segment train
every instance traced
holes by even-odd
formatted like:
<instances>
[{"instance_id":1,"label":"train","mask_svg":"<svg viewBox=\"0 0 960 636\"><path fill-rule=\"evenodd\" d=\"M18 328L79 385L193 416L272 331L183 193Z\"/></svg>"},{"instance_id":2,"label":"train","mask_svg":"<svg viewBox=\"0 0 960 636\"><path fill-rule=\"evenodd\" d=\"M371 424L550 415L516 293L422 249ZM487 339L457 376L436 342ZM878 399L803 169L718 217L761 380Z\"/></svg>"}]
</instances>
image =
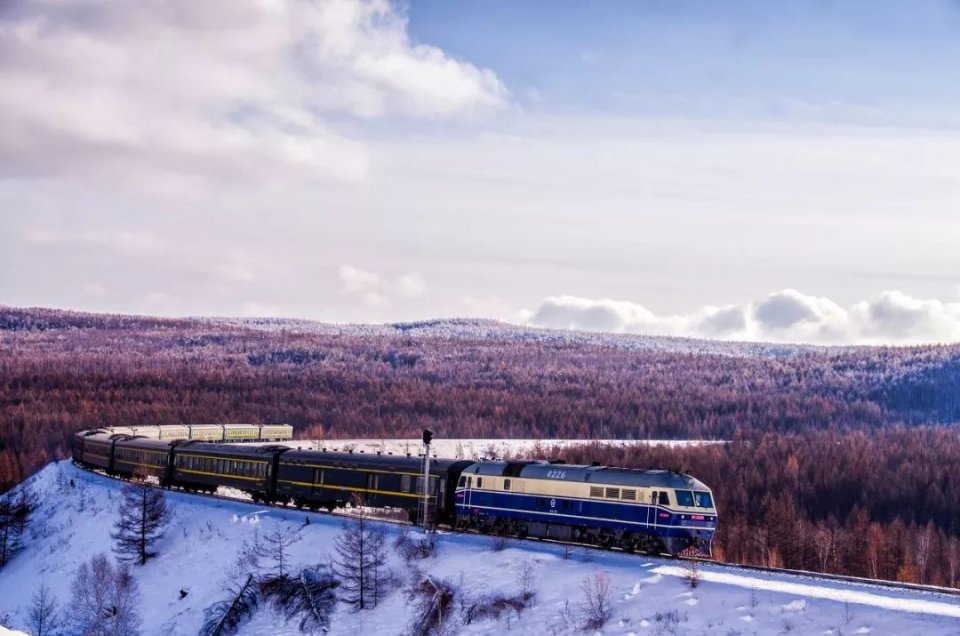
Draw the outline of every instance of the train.
<instances>
[{"instance_id":1,"label":"train","mask_svg":"<svg viewBox=\"0 0 960 636\"><path fill-rule=\"evenodd\" d=\"M136 425L103 427L99 430L112 434L122 434L164 440L197 440L215 442L241 442L286 441L293 440L293 427L285 424L190 424L188 425Z\"/></svg>"},{"instance_id":2,"label":"train","mask_svg":"<svg viewBox=\"0 0 960 636\"><path fill-rule=\"evenodd\" d=\"M664 470L639 470L597 465L572 465L542 460L494 461L430 458L427 483L429 523L458 530L589 544L601 547L677 556L709 557L718 518L711 489L690 475ZM302 450L275 443L251 445L219 443L194 439L151 437L99 429L75 433L71 452L75 463L121 477L153 477L162 487L194 492L214 493L222 486L247 493L254 501L330 511L351 504L404 510L412 522L422 521L424 458L419 456Z\"/></svg>"}]
</instances>

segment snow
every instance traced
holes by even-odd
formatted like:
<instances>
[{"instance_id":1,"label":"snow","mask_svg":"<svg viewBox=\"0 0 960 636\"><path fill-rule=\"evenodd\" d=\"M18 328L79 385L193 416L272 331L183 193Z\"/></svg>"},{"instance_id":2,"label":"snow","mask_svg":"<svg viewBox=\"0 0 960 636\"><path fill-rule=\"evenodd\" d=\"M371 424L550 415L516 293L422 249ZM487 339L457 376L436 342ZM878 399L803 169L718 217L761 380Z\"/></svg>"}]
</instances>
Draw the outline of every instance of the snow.
<instances>
[{"instance_id":1,"label":"snow","mask_svg":"<svg viewBox=\"0 0 960 636\"><path fill-rule=\"evenodd\" d=\"M630 448L638 446L680 446L718 444L726 442L713 440L641 440L607 439L586 440L580 439L523 439L481 438L443 439L435 438L431 445L431 456L472 460L497 459L532 456L534 450L544 453L554 449L561 450L565 448L596 444ZM402 456L409 453L413 456L422 455L423 446L420 438L399 439L341 439L319 440L293 440L284 444L302 449L321 450L370 454L382 453Z\"/></svg>"},{"instance_id":2,"label":"snow","mask_svg":"<svg viewBox=\"0 0 960 636\"><path fill-rule=\"evenodd\" d=\"M511 541L506 549L494 552L489 536L440 533L438 555L415 564L431 576L461 581L464 589L512 594L519 591L519 570L525 562L535 566L536 604L517 617L490 620L459 627L458 634L491 634L508 630L523 634L581 633L576 623L583 580L600 571L609 573L614 617L600 633L621 635L700 634L891 634L927 636L957 632L960 598L949 595L746 570L708 564L699 566L700 585L692 589L687 582L688 568L677 561L578 548L565 560L563 547L552 543ZM341 516L274 508L172 492L167 499L176 517L158 548L161 555L134 571L143 599L144 634L196 635L205 607L222 598L222 588L242 541L283 524L302 527L302 540L294 546L294 559L303 565L326 561L345 519ZM47 467L30 480L42 499L25 548L0 574L0 617L9 615L8 628L24 630L31 594L43 580L62 604L68 601L70 581L79 563L98 551L109 551L111 522L115 516L121 484L105 477L81 471L66 461ZM341 605L333 616L330 634L400 634L409 620L409 602L398 589L375 610L354 613ZM240 634L297 635L296 622L287 623L264 605ZM411 568L391 554L391 564L399 578L407 579ZM387 531L394 536L402 526L386 525ZM180 588L189 593L180 600Z\"/></svg>"}]
</instances>

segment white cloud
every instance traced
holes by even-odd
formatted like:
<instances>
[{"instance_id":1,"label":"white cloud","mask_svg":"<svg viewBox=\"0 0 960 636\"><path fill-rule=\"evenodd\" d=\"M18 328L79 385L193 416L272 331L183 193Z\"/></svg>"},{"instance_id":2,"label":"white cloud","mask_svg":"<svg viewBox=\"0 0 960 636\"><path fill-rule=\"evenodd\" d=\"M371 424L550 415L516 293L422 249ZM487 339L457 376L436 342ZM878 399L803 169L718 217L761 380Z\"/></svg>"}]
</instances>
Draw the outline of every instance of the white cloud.
<instances>
[{"instance_id":1,"label":"white cloud","mask_svg":"<svg viewBox=\"0 0 960 636\"><path fill-rule=\"evenodd\" d=\"M86 230L74 233L53 230L48 228L29 228L22 233L24 242L42 245L83 245L137 253L162 251L166 247L164 241L154 234L143 231L121 230Z\"/></svg>"},{"instance_id":2,"label":"white cloud","mask_svg":"<svg viewBox=\"0 0 960 636\"><path fill-rule=\"evenodd\" d=\"M390 116L441 117L467 116L505 104L506 92L494 73L454 59L437 48L409 41L406 19L385 0L334 0L323 2L263 2L223 0L140 3L119 0L81 3L33 0L0 14L0 170L5 175L125 175L118 185L137 178L157 179L163 187L200 178L233 182L291 178L357 180L366 174L368 159L364 145L337 132L330 116L336 114L365 118Z\"/></svg>"},{"instance_id":3,"label":"white cloud","mask_svg":"<svg viewBox=\"0 0 960 636\"><path fill-rule=\"evenodd\" d=\"M275 317L281 315L281 311L277 305L250 300L243 303L241 311L241 315L245 317Z\"/></svg>"},{"instance_id":4,"label":"white cloud","mask_svg":"<svg viewBox=\"0 0 960 636\"><path fill-rule=\"evenodd\" d=\"M349 265L344 265L339 268L339 277L342 288L346 293L360 297L366 305L372 308L382 308L390 305L393 298L411 299L421 298L426 291L427 285L426 281L420 273L413 271L405 273L394 281L389 281L377 273Z\"/></svg>"},{"instance_id":5,"label":"white cloud","mask_svg":"<svg viewBox=\"0 0 960 636\"><path fill-rule=\"evenodd\" d=\"M339 277L345 291L352 293L361 293L374 291L380 287L381 283L381 279L379 275L350 265L342 265L339 270Z\"/></svg>"},{"instance_id":6,"label":"white cloud","mask_svg":"<svg viewBox=\"0 0 960 636\"><path fill-rule=\"evenodd\" d=\"M423 276L417 272L411 272L402 276L398 281L396 287L399 295L406 298L419 298L426 292L426 282Z\"/></svg>"},{"instance_id":7,"label":"white cloud","mask_svg":"<svg viewBox=\"0 0 960 636\"><path fill-rule=\"evenodd\" d=\"M763 300L741 306L707 307L690 314L658 316L641 305L632 302L567 296L549 297L524 321L532 325L553 328L676 336L823 344L901 344L960 341L960 303L917 299L897 291L884 292L877 300L860 302L846 308L827 298L810 296L791 289L772 293Z\"/></svg>"}]
</instances>

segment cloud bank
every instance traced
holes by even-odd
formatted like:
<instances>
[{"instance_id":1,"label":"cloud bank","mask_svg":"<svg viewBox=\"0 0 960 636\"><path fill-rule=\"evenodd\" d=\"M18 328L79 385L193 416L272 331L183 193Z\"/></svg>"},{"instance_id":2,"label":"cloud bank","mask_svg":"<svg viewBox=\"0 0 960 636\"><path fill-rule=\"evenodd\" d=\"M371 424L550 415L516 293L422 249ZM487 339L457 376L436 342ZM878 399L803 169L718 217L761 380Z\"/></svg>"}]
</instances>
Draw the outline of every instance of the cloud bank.
<instances>
[{"instance_id":1,"label":"cloud bank","mask_svg":"<svg viewBox=\"0 0 960 636\"><path fill-rule=\"evenodd\" d=\"M406 18L386 0L305 2L214 0L172 0L164 2L15 0L0 7L0 177L122 174L126 179L149 178L218 179L320 178L351 181L365 177L369 159L364 144L340 132L334 120L399 117L466 117L504 105L507 91L493 72L452 58L440 49L410 41Z\"/></svg>"},{"instance_id":2,"label":"cloud bank","mask_svg":"<svg viewBox=\"0 0 960 636\"><path fill-rule=\"evenodd\" d=\"M548 297L529 316L527 323L534 326L565 329L689 337L819 344L910 344L960 341L960 302L917 299L897 291L884 291L877 300L860 302L845 307L827 298L808 295L792 289L786 289L771 294L762 300L742 305L707 306L693 313L661 316L636 303L606 299L593 299L571 296Z\"/></svg>"}]
</instances>

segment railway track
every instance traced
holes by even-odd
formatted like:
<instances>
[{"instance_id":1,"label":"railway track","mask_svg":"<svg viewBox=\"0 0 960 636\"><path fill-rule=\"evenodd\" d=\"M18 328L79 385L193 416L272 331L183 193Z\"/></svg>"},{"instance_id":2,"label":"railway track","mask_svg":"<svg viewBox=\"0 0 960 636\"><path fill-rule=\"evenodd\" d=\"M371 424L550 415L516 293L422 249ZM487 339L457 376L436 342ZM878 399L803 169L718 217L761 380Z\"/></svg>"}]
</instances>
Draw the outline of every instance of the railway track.
<instances>
[{"instance_id":1,"label":"railway track","mask_svg":"<svg viewBox=\"0 0 960 636\"><path fill-rule=\"evenodd\" d=\"M690 563L699 563L736 571L784 574L805 578L858 584L867 587L908 590L955 597L960 597L960 589L931 585L899 582L837 574L745 564L730 563L708 559L677 557L665 554L653 554L635 553L637 557L654 557ZM256 502L249 496L196 492L177 489L171 489L181 494L290 511L311 515L335 515L349 517L350 512L322 512L298 508L291 504ZM521 541L525 543L548 543L601 552L617 552L623 554L632 554L617 548L606 548L586 543L568 542L551 539L524 539L508 536L509 541ZM88 473L116 481L127 482L128 479L90 468L73 461L74 466ZM414 527L410 521L375 514L371 516L378 521L401 526ZM482 536L494 536L473 532L465 533L444 525L439 527L445 531Z\"/></svg>"}]
</instances>

